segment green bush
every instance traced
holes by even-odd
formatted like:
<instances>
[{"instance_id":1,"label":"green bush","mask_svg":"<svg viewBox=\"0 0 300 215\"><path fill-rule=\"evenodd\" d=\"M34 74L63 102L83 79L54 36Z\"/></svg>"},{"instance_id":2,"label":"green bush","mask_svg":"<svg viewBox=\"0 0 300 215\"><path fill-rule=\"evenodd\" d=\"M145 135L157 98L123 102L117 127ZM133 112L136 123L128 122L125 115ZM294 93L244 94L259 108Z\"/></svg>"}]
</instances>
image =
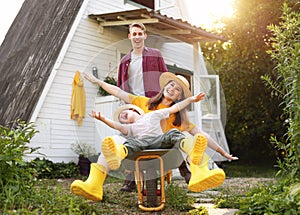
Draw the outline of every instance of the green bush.
<instances>
[{"instance_id":1,"label":"green bush","mask_svg":"<svg viewBox=\"0 0 300 215\"><path fill-rule=\"evenodd\" d=\"M54 163L51 161L44 158L43 159L37 158L35 158L35 159L28 163L29 168L32 168L36 170L35 177L38 179L45 179L64 178L68 178L77 177L79 174L79 166L73 162L67 163L62 162L60 163Z\"/></svg>"},{"instance_id":2,"label":"green bush","mask_svg":"<svg viewBox=\"0 0 300 215\"><path fill-rule=\"evenodd\" d=\"M258 214L277 214L279 215L284 214L297 215L300 210L300 182L292 182L292 180L286 179L287 180L282 180L272 186L262 186L252 190L247 193L245 197L240 199L239 214L247 214L251 215Z\"/></svg>"},{"instance_id":3,"label":"green bush","mask_svg":"<svg viewBox=\"0 0 300 215\"><path fill-rule=\"evenodd\" d=\"M35 129L32 123L26 124L25 122L17 121L15 127L11 128L3 126L0 126L0 194L0 208L8 208L12 209L26 203L27 199L31 196L32 188L34 185L34 174L35 170L32 168L26 168L27 164L23 159L23 156L35 152L38 148L30 148L28 145L31 139L37 131Z\"/></svg>"},{"instance_id":4,"label":"green bush","mask_svg":"<svg viewBox=\"0 0 300 215\"><path fill-rule=\"evenodd\" d=\"M30 148L29 145L31 139L37 131L35 129L33 123L28 123L17 121L15 126L12 128L4 126L0 126L0 214L101 214L96 206L90 205L85 199L74 196L62 189L61 185L57 183L57 180L52 183L56 186L48 186L53 182L49 179L45 180L36 180L37 178L41 179L48 178L65 178L72 177L79 174L78 166L74 163L54 163L48 160L36 158L30 162L25 161L23 157L37 151L39 148Z\"/></svg>"}]
</instances>

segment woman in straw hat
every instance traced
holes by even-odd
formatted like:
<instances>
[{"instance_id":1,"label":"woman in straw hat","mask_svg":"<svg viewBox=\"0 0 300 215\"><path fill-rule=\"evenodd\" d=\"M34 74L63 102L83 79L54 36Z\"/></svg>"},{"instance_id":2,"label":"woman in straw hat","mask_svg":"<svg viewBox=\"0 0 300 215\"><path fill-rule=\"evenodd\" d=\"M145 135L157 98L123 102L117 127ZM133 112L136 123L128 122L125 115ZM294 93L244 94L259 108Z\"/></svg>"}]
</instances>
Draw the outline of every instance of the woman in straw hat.
<instances>
[{"instance_id":1,"label":"woman in straw hat","mask_svg":"<svg viewBox=\"0 0 300 215\"><path fill-rule=\"evenodd\" d=\"M92 83L101 86L104 90L127 103L133 104L141 108L146 113L151 111L170 107L186 98L191 96L191 92L189 89L189 82L182 76L173 74L169 72L165 72L160 77L160 84L161 90L154 98L149 98L142 96L136 96L126 92L117 87L104 82L89 74L84 73L85 78ZM188 189L197 192L213 187L219 186L225 180L225 174L215 174L207 169L209 157L205 154L204 156L204 150L197 151L194 146L196 145L197 139L192 142L192 146L184 142L179 146L192 158L190 163L191 177L188 185ZM97 163L91 163L91 170L88 179L84 182L80 180L75 180L71 185L71 191L73 194L82 196L93 201L102 201L103 191L102 186L109 168L103 155L100 155ZM180 131L186 131L197 138L199 136L195 134L201 134L205 136L207 140L207 146L218 152L223 156L230 160L237 160L238 158L231 155L226 152L207 134L201 130L188 120L187 111L184 110L172 115L161 123L162 129L165 132L173 128L176 128ZM123 143L118 141L117 137L113 137L116 143ZM196 155L191 154L196 152ZM203 158L201 160L196 158Z\"/></svg>"}]
</instances>

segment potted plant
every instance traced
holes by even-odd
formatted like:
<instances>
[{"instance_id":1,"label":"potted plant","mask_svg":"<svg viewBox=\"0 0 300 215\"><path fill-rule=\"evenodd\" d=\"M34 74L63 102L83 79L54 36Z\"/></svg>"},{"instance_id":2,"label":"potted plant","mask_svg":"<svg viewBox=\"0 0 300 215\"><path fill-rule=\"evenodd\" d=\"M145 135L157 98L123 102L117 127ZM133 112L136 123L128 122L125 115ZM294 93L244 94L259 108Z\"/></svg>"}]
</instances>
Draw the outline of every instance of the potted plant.
<instances>
[{"instance_id":1,"label":"potted plant","mask_svg":"<svg viewBox=\"0 0 300 215\"><path fill-rule=\"evenodd\" d=\"M114 77L106 76L103 81L105 82L116 86L117 84L117 82ZM106 96L111 95L105 91L102 87L99 87L98 90L98 95L102 96Z\"/></svg>"},{"instance_id":2,"label":"potted plant","mask_svg":"<svg viewBox=\"0 0 300 215\"><path fill-rule=\"evenodd\" d=\"M94 147L89 144L85 143L77 142L70 145L73 152L74 152L79 155L78 163L80 171L80 174L88 176L87 175L89 174L90 170L90 166L91 162L95 162L96 158L97 160L97 155L96 150Z\"/></svg>"}]
</instances>

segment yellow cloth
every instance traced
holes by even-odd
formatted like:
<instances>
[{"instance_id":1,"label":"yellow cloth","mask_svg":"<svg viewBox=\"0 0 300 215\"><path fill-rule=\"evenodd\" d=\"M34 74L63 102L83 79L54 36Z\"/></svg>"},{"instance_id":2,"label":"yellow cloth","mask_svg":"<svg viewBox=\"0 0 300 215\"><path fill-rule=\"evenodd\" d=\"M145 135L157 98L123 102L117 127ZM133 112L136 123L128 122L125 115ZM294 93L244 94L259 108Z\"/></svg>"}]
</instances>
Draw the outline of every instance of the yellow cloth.
<instances>
[{"instance_id":1,"label":"yellow cloth","mask_svg":"<svg viewBox=\"0 0 300 215\"><path fill-rule=\"evenodd\" d=\"M83 82L79 71L76 71L72 85L72 89L71 108L71 113L70 115L71 119L78 120L78 124L79 126L82 125L82 120L85 116L86 110L86 97Z\"/></svg>"}]
</instances>

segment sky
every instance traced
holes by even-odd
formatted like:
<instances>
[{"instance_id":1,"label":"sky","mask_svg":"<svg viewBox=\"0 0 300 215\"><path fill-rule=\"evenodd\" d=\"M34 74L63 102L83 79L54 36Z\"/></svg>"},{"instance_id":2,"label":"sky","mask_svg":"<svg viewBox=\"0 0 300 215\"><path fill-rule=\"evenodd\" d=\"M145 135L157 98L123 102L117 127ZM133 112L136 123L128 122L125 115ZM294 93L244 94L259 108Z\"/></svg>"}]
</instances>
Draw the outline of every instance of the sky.
<instances>
[{"instance_id":1,"label":"sky","mask_svg":"<svg viewBox=\"0 0 300 215\"><path fill-rule=\"evenodd\" d=\"M5 36L16 16L21 7L24 0L9 0L3 1L4 0L0 1L0 43L1 45L3 41L5 37Z\"/></svg>"},{"instance_id":2,"label":"sky","mask_svg":"<svg viewBox=\"0 0 300 215\"><path fill-rule=\"evenodd\" d=\"M234 0L188 0L191 12L191 15L194 20L192 24L194 24L202 27L211 26L214 19L223 16L229 16L233 13L232 4ZM1 0L0 3L0 43L1 45L9 28L21 7L24 0Z\"/></svg>"},{"instance_id":3,"label":"sky","mask_svg":"<svg viewBox=\"0 0 300 215\"><path fill-rule=\"evenodd\" d=\"M190 15L192 19L191 23L197 26L203 27L206 29L217 27L213 25L215 25L215 21L224 17L230 18L233 15L234 11L233 5L235 0L187 0L185 1L189 2L187 5L190 11Z\"/></svg>"}]
</instances>

